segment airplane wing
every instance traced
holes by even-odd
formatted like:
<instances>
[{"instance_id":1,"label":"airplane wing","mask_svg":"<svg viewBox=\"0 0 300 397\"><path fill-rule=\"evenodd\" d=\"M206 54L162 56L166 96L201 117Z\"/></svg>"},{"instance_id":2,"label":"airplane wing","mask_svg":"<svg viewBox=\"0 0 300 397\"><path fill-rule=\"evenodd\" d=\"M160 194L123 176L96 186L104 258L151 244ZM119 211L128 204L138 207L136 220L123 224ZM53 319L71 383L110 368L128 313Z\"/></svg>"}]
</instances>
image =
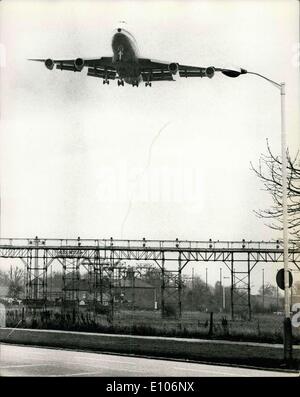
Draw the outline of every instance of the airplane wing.
<instances>
[{"instance_id":1,"label":"airplane wing","mask_svg":"<svg viewBox=\"0 0 300 397\"><path fill-rule=\"evenodd\" d=\"M200 67L184 65L179 64L174 62L170 63L162 62L144 58L139 58L139 65L141 72L144 81L151 81L174 80L173 77L178 71L180 77L213 77L215 70L213 67Z\"/></svg>"},{"instance_id":2,"label":"airplane wing","mask_svg":"<svg viewBox=\"0 0 300 397\"><path fill-rule=\"evenodd\" d=\"M76 72L81 72L85 66L89 69L87 75L95 77L103 78L107 80L116 78L116 71L112 63L112 57L103 57L99 58L86 59L82 58L64 60L42 59L29 59L30 61L34 61L43 62L48 69L52 70L56 65L56 69L71 71Z\"/></svg>"},{"instance_id":3,"label":"airplane wing","mask_svg":"<svg viewBox=\"0 0 300 397\"><path fill-rule=\"evenodd\" d=\"M171 63L156 61L145 58L138 58L140 72L143 80L146 84L155 81L174 81L173 75L174 77L178 72L180 77L207 77L212 78L216 70L214 67L198 67L178 64L173 62ZM92 58L88 59L80 58L64 60L65 59L55 60L50 58L46 59L28 59L31 61L43 62L48 69L51 70L56 66L56 69L77 72L81 72L85 66L88 68L87 75L104 79L104 83L111 79L113 80L117 78L117 72L112 62L112 57L102 57L100 58Z\"/></svg>"}]
</instances>

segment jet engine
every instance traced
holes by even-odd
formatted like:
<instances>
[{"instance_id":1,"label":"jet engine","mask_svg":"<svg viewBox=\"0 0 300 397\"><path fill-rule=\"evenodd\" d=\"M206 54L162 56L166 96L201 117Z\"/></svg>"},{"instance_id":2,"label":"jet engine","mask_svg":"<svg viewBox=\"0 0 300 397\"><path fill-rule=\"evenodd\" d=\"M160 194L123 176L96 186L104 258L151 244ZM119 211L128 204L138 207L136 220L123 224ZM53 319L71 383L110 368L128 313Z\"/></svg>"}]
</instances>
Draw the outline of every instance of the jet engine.
<instances>
[{"instance_id":1,"label":"jet engine","mask_svg":"<svg viewBox=\"0 0 300 397\"><path fill-rule=\"evenodd\" d=\"M49 68L47 69L52 70L54 66L54 61L51 59L49 58L45 60L45 64L46 68Z\"/></svg>"},{"instance_id":2,"label":"jet engine","mask_svg":"<svg viewBox=\"0 0 300 397\"><path fill-rule=\"evenodd\" d=\"M215 68L211 66L212 67L207 67L205 71L206 76L210 78L212 78L213 77L215 72Z\"/></svg>"},{"instance_id":3,"label":"jet engine","mask_svg":"<svg viewBox=\"0 0 300 397\"><path fill-rule=\"evenodd\" d=\"M175 75L177 73L178 69L178 64L176 63L170 63L168 67L169 71L173 74Z\"/></svg>"},{"instance_id":4,"label":"jet engine","mask_svg":"<svg viewBox=\"0 0 300 397\"><path fill-rule=\"evenodd\" d=\"M82 58L78 58L74 61L74 65L77 71L81 71L83 69L85 61L84 63L84 60Z\"/></svg>"}]
</instances>

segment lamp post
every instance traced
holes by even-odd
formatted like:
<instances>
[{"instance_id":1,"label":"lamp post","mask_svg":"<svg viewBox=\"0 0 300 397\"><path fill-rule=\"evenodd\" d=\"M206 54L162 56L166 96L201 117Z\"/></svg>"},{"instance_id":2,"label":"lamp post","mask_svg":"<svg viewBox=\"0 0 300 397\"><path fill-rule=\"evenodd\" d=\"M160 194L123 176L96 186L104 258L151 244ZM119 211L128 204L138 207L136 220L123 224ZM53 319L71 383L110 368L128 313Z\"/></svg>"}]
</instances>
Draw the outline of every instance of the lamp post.
<instances>
[{"instance_id":1,"label":"lamp post","mask_svg":"<svg viewBox=\"0 0 300 397\"><path fill-rule=\"evenodd\" d=\"M286 362L290 361L292 358L292 333L290 315L289 279L289 275L288 271L289 266L288 259L288 220L287 197L287 160L286 156L287 148L286 136L285 119L285 82L278 83L270 79L265 76L255 72L250 72L244 69L236 70L225 69L219 68L215 68L215 71L217 71L228 77L235 78L243 74L252 74L264 79L280 90L281 104L281 145L282 167L282 198L283 220L283 250L284 272L284 312L285 316L284 323L284 358Z\"/></svg>"}]
</instances>

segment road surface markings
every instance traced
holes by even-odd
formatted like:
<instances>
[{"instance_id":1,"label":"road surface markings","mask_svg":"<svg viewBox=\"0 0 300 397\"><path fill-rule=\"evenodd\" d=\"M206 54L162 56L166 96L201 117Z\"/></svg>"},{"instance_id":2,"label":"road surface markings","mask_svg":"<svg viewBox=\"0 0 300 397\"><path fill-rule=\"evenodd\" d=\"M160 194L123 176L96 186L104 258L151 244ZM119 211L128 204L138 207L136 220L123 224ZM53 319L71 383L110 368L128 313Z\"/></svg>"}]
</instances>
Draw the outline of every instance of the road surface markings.
<instances>
[{"instance_id":1,"label":"road surface markings","mask_svg":"<svg viewBox=\"0 0 300 397\"><path fill-rule=\"evenodd\" d=\"M132 365L136 365L136 363L134 362L125 361L113 360L107 360L103 359L100 357L91 357L79 356L74 358L78 359L91 360L104 362L111 363L127 364Z\"/></svg>"},{"instance_id":2,"label":"road surface markings","mask_svg":"<svg viewBox=\"0 0 300 397\"><path fill-rule=\"evenodd\" d=\"M145 373L145 371L143 370L131 369L127 369L117 368L105 366L100 366L97 364L80 363L81 366L98 367L96 368L103 369L114 370L121 371L132 372L136 372ZM80 364L72 362L64 361L63 364L74 365L78 365ZM56 364L52 364L50 365L54 365ZM42 364L45 365L47 364Z\"/></svg>"},{"instance_id":3,"label":"road surface markings","mask_svg":"<svg viewBox=\"0 0 300 397\"><path fill-rule=\"evenodd\" d=\"M203 372L213 374L217 374L215 375L221 374L227 376L235 376L237 375L232 373L219 371L215 369L210 370L200 369L202 368L196 369L191 368L177 367L172 367L176 370L192 371L195 372ZM246 377L250 375L244 375L239 373L239 376Z\"/></svg>"},{"instance_id":4,"label":"road surface markings","mask_svg":"<svg viewBox=\"0 0 300 397\"><path fill-rule=\"evenodd\" d=\"M35 367L42 366L48 366L53 365L51 366L57 365L56 363L50 364L52 363L46 363L44 364L38 363L34 364L30 364L14 365L10 365L0 366L0 370L2 369L17 368L28 367L32 367L37 366Z\"/></svg>"},{"instance_id":5,"label":"road surface markings","mask_svg":"<svg viewBox=\"0 0 300 397\"><path fill-rule=\"evenodd\" d=\"M100 377L101 373L98 371L96 372L83 372L79 373L65 374L51 375L47 375L47 377L65 377L80 376L97 375L97 373ZM46 375L34 375L39 377L43 377Z\"/></svg>"}]
</instances>

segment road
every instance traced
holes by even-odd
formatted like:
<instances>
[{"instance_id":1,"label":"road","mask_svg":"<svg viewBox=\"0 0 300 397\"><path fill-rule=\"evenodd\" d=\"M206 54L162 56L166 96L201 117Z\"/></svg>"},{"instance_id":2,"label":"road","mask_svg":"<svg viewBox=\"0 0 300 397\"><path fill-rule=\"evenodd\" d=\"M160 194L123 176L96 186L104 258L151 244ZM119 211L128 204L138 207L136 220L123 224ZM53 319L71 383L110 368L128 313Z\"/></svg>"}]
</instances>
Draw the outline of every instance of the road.
<instances>
[{"instance_id":1,"label":"road","mask_svg":"<svg viewBox=\"0 0 300 397\"><path fill-rule=\"evenodd\" d=\"M16 345L0 344L0 376L26 376L35 377L39 376L60 377L104 376L113 377L125 376L132 377L147 376L156 377L160 376L167 377L229 377L236 376L240 377L259 376L299 376L298 374L292 373L261 370L232 367L226 366L219 366L178 361L135 357L129 356L105 354L49 348L32 347Z\"/></svg>"}]
</instances>

